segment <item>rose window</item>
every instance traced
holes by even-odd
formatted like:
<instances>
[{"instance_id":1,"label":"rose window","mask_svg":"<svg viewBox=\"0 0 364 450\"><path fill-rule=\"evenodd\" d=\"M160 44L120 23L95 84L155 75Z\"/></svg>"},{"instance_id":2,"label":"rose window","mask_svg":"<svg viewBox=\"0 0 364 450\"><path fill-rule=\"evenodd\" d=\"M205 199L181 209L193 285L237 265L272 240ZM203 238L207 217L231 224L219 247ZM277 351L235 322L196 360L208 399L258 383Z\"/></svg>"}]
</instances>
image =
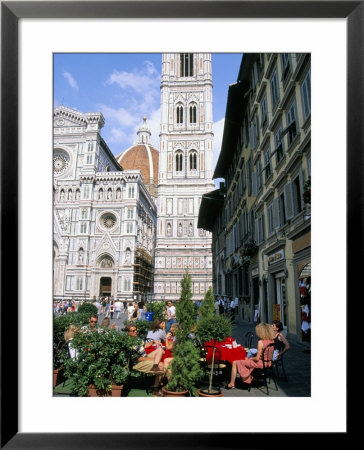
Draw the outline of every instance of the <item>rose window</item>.
<instances>
[{"instance_id":1,"label":"rose window","mask_svg":"<svg viewBox=\"0 0 364 450\"><path fill-rule=\"evenodd\" d=\"M53 159L53 167L54 173L55 175L59 175L65 172L67 169L69 165L69 159L67 155L63 154L56 154Z\"/></svg>"},{"instance_id":2,"label":"rose window","mask_svg":"<svg viewBox=\"0 0 364 450\"><path fill-rule=\"evenodd\" d=\"M111 228L115 225L116 221L116 220L115 216L114 216L110 214L103 216L102 221L103 226L110 229Z\"/></svg>"}]
</instances>

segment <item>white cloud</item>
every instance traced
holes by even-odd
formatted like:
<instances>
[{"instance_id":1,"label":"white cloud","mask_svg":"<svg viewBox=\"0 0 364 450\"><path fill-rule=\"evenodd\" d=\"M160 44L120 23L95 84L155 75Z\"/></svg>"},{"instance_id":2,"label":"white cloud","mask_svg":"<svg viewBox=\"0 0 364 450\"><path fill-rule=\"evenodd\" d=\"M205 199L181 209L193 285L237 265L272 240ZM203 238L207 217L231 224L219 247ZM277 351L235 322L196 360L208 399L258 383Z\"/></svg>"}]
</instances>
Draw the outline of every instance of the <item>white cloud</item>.
<instances>
[{"instance_id":1,"label":"white cloud","mask_svg":"<svg viewBox=\"0 0 364 450\"><path fill-rule=\"evenodd\" d=\"M63 71L63 77L67 80L69 84L72 88L73 89L78 91L79 88L77 83L74 77L69 72L65 71Z\"/></svg>"},{"instance_id":2,"label":"white cloud","mask_svg":"<svg viewBox=\"0 0 364 450\"><path fill-rule=\"evenodd\" d=\"M144 94L150 90L159 90L160 79L160 75L151 62L145 60L144 65L145 69L139 70L140 69L135 69L131 72L124 71L120 72L116 70L109 76L107 83L111 84L117 83L121 89L125 89L130 88L139 94Z\"/></svg>"},{"instance_id":3,"label":"white cloud","mask_svg":"<svg viewBox=\"0 0 364 450\"><path fill-rule=\"evenodd\" d=\"M110 133L109 131L108 141L114 143L121 143L126 138L126 134L119 128L111 128ZM120 151L123 150L121 147Z\"/></svg>"},{"instance_id":4,"label":"white cloud","mask_svg":"<svg viewBox=\"0 0 364 450\"><path fill-rule=\"evenodd\" d=\"M124 108L120 108L116 109L110 107L106 105L101 104L97 106L101 111L105 118L109 120L115 121L124 127L136 126L138 120L134 114Z\"/></svg>"},{"instance_id":5,"label":"white cloud","mask_svg":"<svg viewBox=\"0 0 364 450\"><path fill-rule=\"evenodd\" d=\"M105 132L110 123L113 130L107 131L115 142L121 144L121 150L125 149L134 144L137 140L137 131L142 122L144 116L147 116L147 124L152 133L151 140L152 145L159 149L160 115L160 74L151 61L144 61L142 68L136 68L129 72L114 70L110 75L106 83L115 86L118 91L115 95L120 98L120 103L124 106L117 109L112 108L104 104L98 105L106 120ZM116 142L120 136L120 142Z\"/></svg>"}]
</instances>

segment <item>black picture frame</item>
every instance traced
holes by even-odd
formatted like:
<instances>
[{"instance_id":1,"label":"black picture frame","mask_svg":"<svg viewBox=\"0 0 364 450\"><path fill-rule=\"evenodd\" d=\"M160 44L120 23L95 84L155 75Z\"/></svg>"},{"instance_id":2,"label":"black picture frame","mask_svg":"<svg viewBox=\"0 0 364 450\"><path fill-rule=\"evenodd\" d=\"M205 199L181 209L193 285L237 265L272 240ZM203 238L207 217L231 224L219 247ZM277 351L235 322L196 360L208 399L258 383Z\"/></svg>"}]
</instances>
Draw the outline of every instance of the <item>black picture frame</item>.
<instances>
[{"instance_id":1,"label":"black picture frame","mask_svg":"<svg viewBox=\"0 0 364 450\"><path fill-rule=\"evenodd\" d=\"M16 321L18 313L18 272L13 268L18 266L18 118L19 114L18 97L18 23L21 18L237 18L347 18L347 173L348 177L347 190L347 300L351 294L360 292L358 281L363 274L362 249L363 184L360 177L363 172L364 58L364 1L159 1L95 1L89 2L37 1L1 1L1 230L1 311L1 448L14 449L49 449L144 448L225 448L259 448L272 439L272 435L252 433L241 437L241 433L162 433L147 434L115 433L106 434L96 433L18 433L18 393L8 387L17 385L18 375L18 325ZM5 304L10 284L12 288L12 320L10 323ZM284 435L284 446L298 444L296 433ZM336 444L350 436L348 427L347 433L338 433L335 439ZM11 346L7 341L11 326ZM282 445L283 441L275 440L275 444ZM320 436L315 433L315 444ZM361 253L354 255L353 248ZM145 418L141 415L141 427ZM279 416L273 414L273 421ZM322 435L326 442L328 435Z\"/></svg>"}]
</instances>

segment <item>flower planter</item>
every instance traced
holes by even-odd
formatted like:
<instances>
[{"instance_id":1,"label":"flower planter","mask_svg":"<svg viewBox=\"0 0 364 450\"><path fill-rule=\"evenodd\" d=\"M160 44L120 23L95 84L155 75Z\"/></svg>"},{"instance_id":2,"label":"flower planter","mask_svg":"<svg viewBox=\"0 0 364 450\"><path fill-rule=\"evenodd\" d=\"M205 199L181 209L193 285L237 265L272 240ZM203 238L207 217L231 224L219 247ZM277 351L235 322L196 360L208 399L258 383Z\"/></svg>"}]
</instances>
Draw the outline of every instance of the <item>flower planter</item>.
<instances>
[{"instance_id":1,"label":"flower planter","mask_svg":"<svg viewBox=\"0 0 364 450\"><path fill-rule=\"evenodd\" d=\"M63 370L63 367L59 367L61 368L55 369L53 371L53 387L56 387L60 382L61 371Z\"/></svg>"},{"instance_id":2,"label":"flower planter","mask_svg":"<svg viewBox=\"0 0 364 450\"><path fill-rule=\"evenodd\" d=\"M94 386L96 385L90 385L88 395L89 393L89 397L121 397L122 392L123 388L123 385L117 386L119 385L112 385L111 390L112 391L99 390Z\"/></svg>"},{"instance_id":3,"label":"flower planter","mask_svg":"<svg viewBox=\"0 0 364 450\"><path fill-rule=\"evenodd\" d=\"M199 396L204 397L222 397L223 395L223 394L219 388L216 388L212 387L211 392L212 393L208 393L208 389L207 387L204 389L198 389L198 392Z\"/></svg>"},{"instance_id":4,"label":"flower planter","mask_svg":"<svg viewBox=\"0 0 364 450\"><path fill-rule=\"evenodd\" d=\"M162 387L162 390L166 397L185 397L188 393L188 391L187 390L178 392L172 391L167 390L165 387Z\"/></svg>"}]
</instances>

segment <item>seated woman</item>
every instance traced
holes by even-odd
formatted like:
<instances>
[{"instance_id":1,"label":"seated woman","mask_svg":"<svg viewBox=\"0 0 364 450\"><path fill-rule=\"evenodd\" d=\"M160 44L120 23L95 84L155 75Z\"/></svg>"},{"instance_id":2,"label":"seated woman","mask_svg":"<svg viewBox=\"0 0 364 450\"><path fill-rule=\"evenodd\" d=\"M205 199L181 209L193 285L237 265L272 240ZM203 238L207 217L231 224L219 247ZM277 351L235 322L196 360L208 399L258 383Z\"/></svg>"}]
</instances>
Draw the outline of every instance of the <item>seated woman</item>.
<instances>
[{"instance_id":1,"label":"seated woman","mask_svg":"<svg viewBox=\"0 0 364 450\"><path fill-rule=\"evenodd\" d=\"M255 368L263 368L263 350L270 344L274 344L274 335L273 328L269 324L265 323L259 323L255 329L257 336L261 339L259 339L257 347L257 353L255 356L242 360L233 361L232 366L231 377L230 382L227 387L229 389L235 388L235 382L236 376L238 371L240 375L243 382L247 384L251 384L253 378L251 374Z\"/></svg>"},{"instance_id":2,"label":"seated woman","mask_svg":"<svg viewBox=\"0 0 364 450\"><path fill-rule=\"evenodd\" d=\"M275 348L273 356L273 360L275 360L279 358L286 352L290 349L290 346L285 336L282 332L283 328L282 322L277 320L274 320L272 326L273 330L275 334L274 341L275 346L273 347Z\"/></svg>"},{"instance_id":3,"label":"seated woman","mask_svg":"<svg viewBox=\"0 0 364 450\"><path fill-rule=\"evenodd\" d=\"M165 323L163 320L159 319L154 319L150 326L146 339L147 342L153 342L157 344L160 344L166 340Z\"/></svg>"},{"instance_id":4,"label":"seated woman","mask_svg":"<svg viewBox=\"0 0 364 450\"><path fill-rule=\"evenodd\" d=\"M167 334L166 337L166 350L170 351L172 355L172 357L168 357L164 359L164 369L167 377L169 380L171 373L171 369L167 370L173 360L173 349L175 344L176 338L176 334L179 328L179 324L175 323L171 325L170 330Z\"/></svg>"},{"instance_id":5,"label":"seated woman","mask_svg":"<svg viewBox=\"0 0 364 450\"><path fill-rule=\"evenodd\" d=\"M71 342L74 336L74 333L80 329L75 325L71 324L68 329L64 332L64 338L67 343L68 347L69 354L71 359L76 360L78 355L76 349L72 347L72 342Z\"/></svg>"}]
</instances>

